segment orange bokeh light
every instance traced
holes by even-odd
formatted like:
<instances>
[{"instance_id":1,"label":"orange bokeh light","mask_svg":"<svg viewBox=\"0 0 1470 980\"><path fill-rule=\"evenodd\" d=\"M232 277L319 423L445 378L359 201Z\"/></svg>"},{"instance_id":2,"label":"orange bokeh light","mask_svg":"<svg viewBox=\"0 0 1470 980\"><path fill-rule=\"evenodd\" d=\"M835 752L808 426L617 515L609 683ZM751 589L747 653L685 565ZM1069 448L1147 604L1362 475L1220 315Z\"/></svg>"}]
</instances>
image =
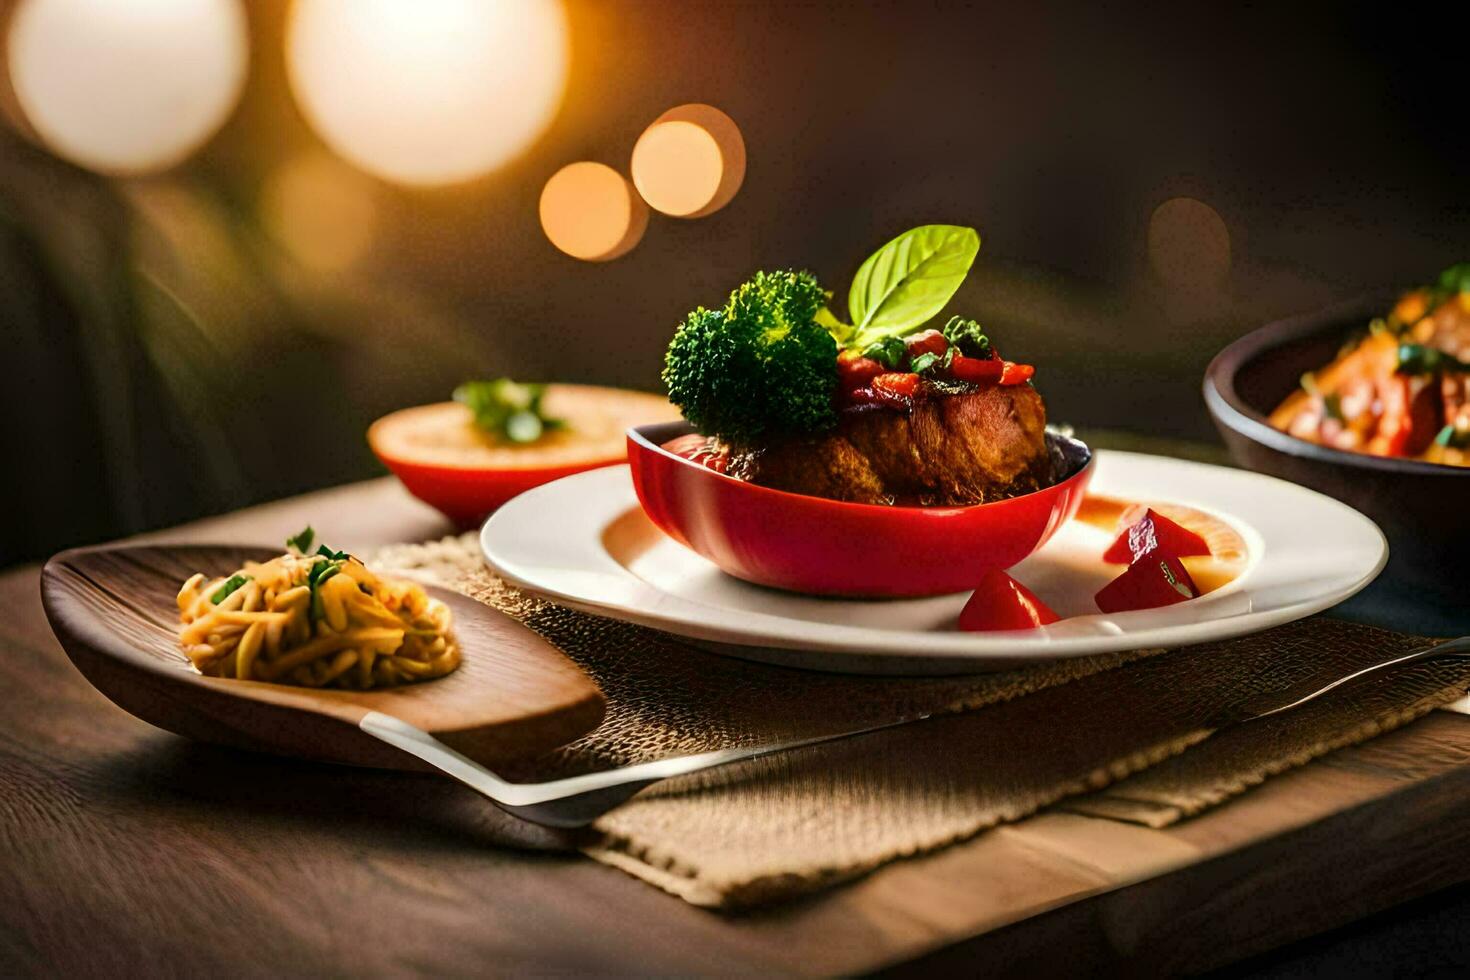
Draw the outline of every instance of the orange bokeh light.
<instances>
[{"instance_id":1,"label":"orange bokeh light","mask_svg":"<svg viewBox=\"0 0 1470 980\"><path fill-rule=\"evenodd\" d=\"M307 151L282 163L263 183L261 198L261 219L270 233L294 258L310 268L331 272L346 269L370 251L377 228L378 217L373 180L323 151Z\"/></svg>"},{"instance_id":2,"label":"orange bokeh light","mask_svg":"<svg viewBox=\"0 0 1470 980\"><path fill-rule=\"evenodd\" d=\"M1195 291L1215 289L1228 277L1231 265L1231 242L1228 228L1219 213L1208 204L1190 197L1175 197L1160 204L1151 215L1148 230L1148 249L1151 266L1165 285L1176 290Z\"/></svg>"},{"instance_id":3,"label":"orange bokeh light","mask_svg":"<svg viewBox=\"0 0 1470 980\"><path fill-rule=\"evenodd\" d=\"M648 209L629 181L614 169L602 163L584 161L566 165L547 181L540 198L539 211L542 227L549 240L562 252L585 261L607 261L628 253L641 239L648 223Z\"/></svg>"},{"instance_id":4,"label":"orange bokeh light","mask_svg":"<svg viewBox=\"0 0 1470 980\"><path fill-rule=\"evenodd\" d=\"M654 209L673 217L694 218L706 216L730 203L743 182L746 168L745 143L738 127L728 115L705 104L687 104L668 110L646 129L634 147L631 163L633 181L645 201Z\"/></svg>"}]
</instances>

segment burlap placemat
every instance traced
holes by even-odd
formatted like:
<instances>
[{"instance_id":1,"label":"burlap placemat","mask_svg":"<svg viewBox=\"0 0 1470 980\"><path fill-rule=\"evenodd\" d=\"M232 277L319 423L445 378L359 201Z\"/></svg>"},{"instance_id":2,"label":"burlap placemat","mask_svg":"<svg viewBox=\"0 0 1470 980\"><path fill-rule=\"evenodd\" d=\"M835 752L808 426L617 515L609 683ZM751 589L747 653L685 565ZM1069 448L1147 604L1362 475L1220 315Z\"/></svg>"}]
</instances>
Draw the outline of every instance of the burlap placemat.
<instances>
[{"instance_id":1,"label":"burlap placemat","mask_svg":"<svg viewBox=\"0 0 1470 980\"><path fill-rule=\"evenodd\" d=\"M558 607L515 590L483 568L472 537L391 550L377 560L454 586L516 617L563 650L600 684L609 702L605 724L576 743L504 773L515 780L549 778L671 755L835 731L928 713L939 716L913 725L725 767L658 785L597 821L583 851L698 905L730 908L779 901L863 874L889 861L938 848L1051 805L1160 827L1221 802L1280 771L1392 728L1460 697L1470 686L1470 664L1460 660L1419 664L1350 688L1291 713L1212 733L1204 722L1220 708L1262 691L1309 679L1327 680L1421 645L1421 639L1327 619L1310 619L1238 640L1186 648L1069 660L1022 670L964 677L890 678L838 675L781 668L711 654L667 634Z\"/></svg>"}]
</instances>

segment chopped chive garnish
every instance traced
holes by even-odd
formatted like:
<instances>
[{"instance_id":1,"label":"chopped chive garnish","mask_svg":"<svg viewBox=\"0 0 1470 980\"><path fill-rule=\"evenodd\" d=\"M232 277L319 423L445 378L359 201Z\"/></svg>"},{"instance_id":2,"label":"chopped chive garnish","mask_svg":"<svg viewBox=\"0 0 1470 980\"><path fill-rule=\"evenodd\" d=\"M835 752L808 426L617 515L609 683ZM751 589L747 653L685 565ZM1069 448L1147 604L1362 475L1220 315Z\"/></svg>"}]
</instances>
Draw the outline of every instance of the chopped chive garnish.
<instances>
[{"instance_id":1,"label":"chopped chive garnish","mask_svg":"<svg viewBox=\"0 0 1470 980\"><path fill-rule=\"evenodd\" d=\"M242 573L238 573L233 575L211 594L210 599L213 604L217 605L252 579L251 577Z\"/></svg>"},{"instance_id":2,"label":"chopped chive garnish","mask_svg":"<svg viewBox=\"0 0 1470 980\"><path fill-rule=\"evenodd\" d=\"M316 537L314 530L309 524L299 533L287 539L286 543L287 547L295 550L303 555L309 553Z\"/></svg>"}]
</instances>

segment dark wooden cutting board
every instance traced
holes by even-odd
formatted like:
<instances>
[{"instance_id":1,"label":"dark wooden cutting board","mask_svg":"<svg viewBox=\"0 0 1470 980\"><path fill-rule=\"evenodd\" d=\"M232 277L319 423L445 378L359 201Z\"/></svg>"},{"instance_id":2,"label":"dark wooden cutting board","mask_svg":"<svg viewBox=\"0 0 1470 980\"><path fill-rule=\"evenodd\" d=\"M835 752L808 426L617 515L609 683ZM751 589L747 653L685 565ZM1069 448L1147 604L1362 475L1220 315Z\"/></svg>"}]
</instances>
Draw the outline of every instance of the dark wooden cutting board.
<instances>
[{"instance_id":1,"label":"dark wooden cutting board","mask_svg":"<svg viewBox=\"0 0 1470 980\"><path fill-rule=\"evenodd\" d=\"M53 557L42 570L42 598L51 627L74 664L97 689L126 711L158 727L204 741L327 761L394 768L412 767L413 760L360 731L361 716L372 710L405 720L478 761L487 763L531 756L574 740L600 723L605 708L601 692L583 672L546 641L503 613L455 592L429 587L432 594L450 605L464 660L459 668L441 679L377 691L325 690L203 676L194 670L178 645L176 595L181 584L196 571L211 576L228 575L248 560L266 561L279 551L227 545L163 545L77 549Z\"/></svg>"}]
</instances>

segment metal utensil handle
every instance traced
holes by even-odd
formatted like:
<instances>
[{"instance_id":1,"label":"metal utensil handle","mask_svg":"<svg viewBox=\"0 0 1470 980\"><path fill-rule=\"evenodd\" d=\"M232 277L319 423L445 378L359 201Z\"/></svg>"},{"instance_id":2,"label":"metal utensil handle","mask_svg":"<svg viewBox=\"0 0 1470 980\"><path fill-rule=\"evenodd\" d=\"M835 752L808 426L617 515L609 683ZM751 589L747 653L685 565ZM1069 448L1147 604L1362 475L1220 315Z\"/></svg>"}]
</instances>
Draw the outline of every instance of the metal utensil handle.
<instances>
[{"instance_id":1,"label":"metal utensil handle","mask_svg":"<svg viewBox=\"0 0 1470 980\"><path fill-rule=\"evenodd\" d=\"M876 732L931 717L926 714L836 734L748 747L736 747L658 760L541 783L512 783L454 750L422 730L399 719L379 712L369 712L358 724L363 731L418 758L485 796L505 811L532 822L557 827L582 827L655 782L739 761ZM1320 686L1300 684L1254 696L1232 705L1206 722L1206 727L1218 729L1291 710L1343 686L1405 664L1442 656L1470 656L1470 637L1461 637L1366 667Z\"/></svg>"},{"instance_id":2,"label":"metal utensil handle","mask_svg":"<svg viewBox=\"0 0 1470 980\"><path fill-rule=\"evenodd\" d=\"M463 755L417 727L380 712L368 712L358 724L363 731L414 756L472 788L509 812L537 823L565 827L583 826L654 782L723 765L808 746L841 740L925 719L926 714L830 735L745 747L736 747L674 757L540 783L512 783Z\"/></svg>"},{"instance_id":3,"label":"metal utensil handle","mask_svg":"<svg viewBox=\"0 0 1470 980\"><path fill-rule=\"evenodd\" d=\"M1394 658L1371 665L1335 679L1324 685L1317 681L1305 681L1279 689L1252 696L1224 709L1206 722L1206 728L1218 729L1292 710L1342 687L1414 662L1444 657L1470 657L1470 635L1417 649Z\"/></svg>"}]
</instances>

